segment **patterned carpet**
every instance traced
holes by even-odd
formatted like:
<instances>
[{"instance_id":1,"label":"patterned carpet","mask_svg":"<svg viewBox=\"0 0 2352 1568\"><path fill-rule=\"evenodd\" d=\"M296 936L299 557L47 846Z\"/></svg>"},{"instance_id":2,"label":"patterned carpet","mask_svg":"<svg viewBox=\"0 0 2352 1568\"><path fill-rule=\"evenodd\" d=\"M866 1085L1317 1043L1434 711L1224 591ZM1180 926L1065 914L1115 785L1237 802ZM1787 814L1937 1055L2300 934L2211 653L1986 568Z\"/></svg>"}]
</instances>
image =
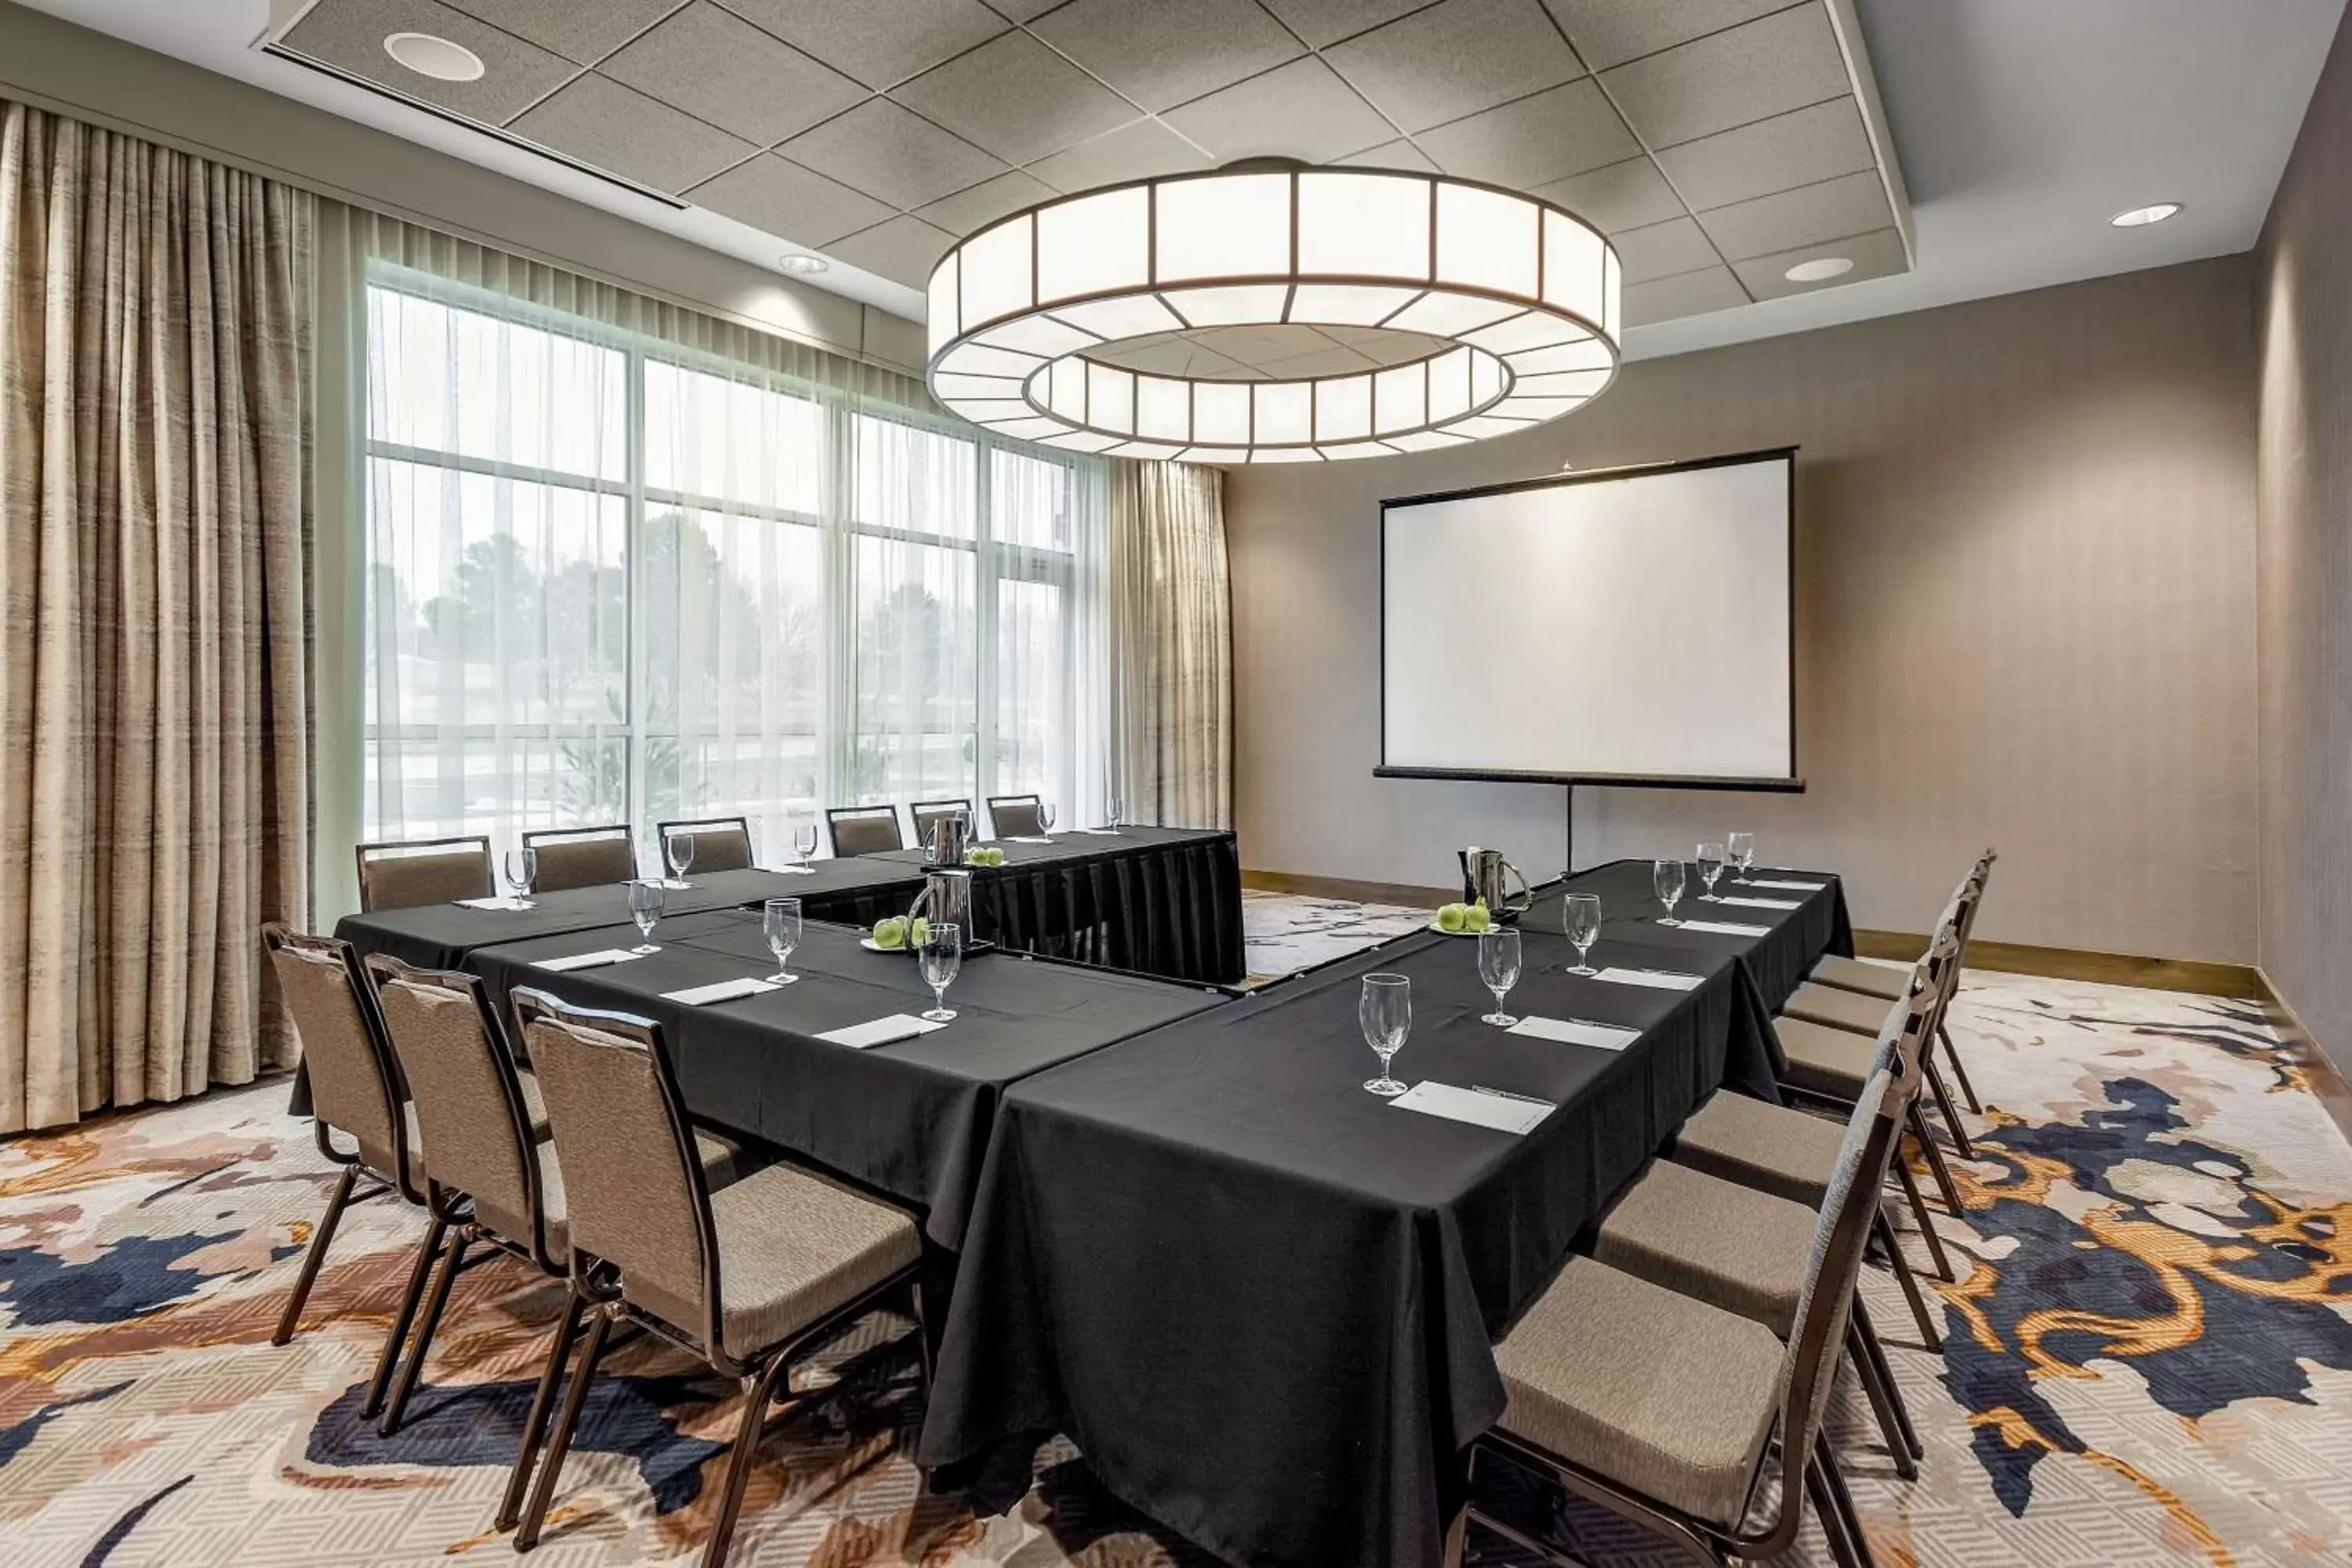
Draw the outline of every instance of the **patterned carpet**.
<instances>
[{"instance_id":1,"label":"patterned carpet","mask_svg":"<svg viewBox=\"0 0 2352 1568\"><path fill-rule=\"evenodd\" d=\"M1961 1168L1969 1215L1946 1227L1965 1279L1945 1291L1948 1361L1899 1342L1889 1347L1929 1448L1921 1481L1897 1482L1855 1400L1840 1423L1875 1548L1884 1564L2316 1563L2352 1561L2352 1155L2249 1004L1975 973L1955 1008L1955 1028L1988 1105L1980 1163ZM463 1278L410 1426L387 1442L353 1414L420 1223L384 1201L352 1210L292 1346L267 1341L331 1177L274 1084L0 1145L0 1563L254 1567L509 1561L506 1542L486 1533L555 1294L501 1261ZM955 1499L922 1498L901 1448L919 1417L900 1322L871 1321L826 1356L845 1392L772 1435L752 1482L732 1562L777 1568L973 1564L1139 1568L1204 1561L1105 1496L1066 1446L1042 1455L1033 1489L1011 1515L977 1519ZM705 1534L735 1403L674 1353L637 1343L600 1384L539 1560L556 1568L686 1563ZM1558 1509L1502 1475L1496 1505L1540 1521L1596 1563L1666 1561L1623 1531ZM1865 1281L1890 1339L1913 1331L1890 1284ZM1478 1540L1480 1564L1523 1562L1490 1537Z\"/></svg>"}]
</instances>

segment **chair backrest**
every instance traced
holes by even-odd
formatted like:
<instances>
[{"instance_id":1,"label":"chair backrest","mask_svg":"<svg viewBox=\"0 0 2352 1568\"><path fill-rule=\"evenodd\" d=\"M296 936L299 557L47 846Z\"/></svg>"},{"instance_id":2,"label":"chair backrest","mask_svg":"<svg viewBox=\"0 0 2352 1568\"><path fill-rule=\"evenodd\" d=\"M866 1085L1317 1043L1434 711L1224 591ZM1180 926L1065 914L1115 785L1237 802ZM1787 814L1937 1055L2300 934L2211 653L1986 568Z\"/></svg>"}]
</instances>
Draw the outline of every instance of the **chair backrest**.
<instances>
[{"instance_id":1,"label":"chair backrest","mask_svg":"<svg viewBox=\"0 0 2352 1568\"><path fill-rule=\"evenodd\" d=\"M416 1111L422 1142L432 1152L428 1186L437 1215L452 1220L451 1204L458 1194L472 1199L476 1215L503 1237L528 1247L543 1268L561 1268L549 1252L541 1173L530 1121L511 1049L480 979L467 973L417 969L384 955L371 955L365 962L390 1044L403 1068Z\"/></svg>"},{"instance_id":2,"label":"chair backrest","mask_svg":"<svg viewBox=\"0 0 2352 1568\"><path fill-rule=\"evenodd\" d=\"M680 1330L695 1334L714 1353L719 1349L718 1256L708 1188L660 1029L650 1020L571 1006L526 986L511 994L542 1092L565 1184L573 1277L583 1279L597 1259L617 1270L622 1296Z\"/></svg>"},{"instance_id":3,"label":"chair backrest","mask_svg":"<svg viewBox=\"0 0 2352 1568\"><path fill-rule=\"evenodd\" d=\"M917 847L927 847L930 842L932 824L942 817L961 816L970 824L971 814L971 805L969 799L943 799L940 800L910 803L910 810Z\"/></svg>"},{"instance_id":4,"label":"chair backrest","mask_svg":"<svg viewBox=\"0 0 2352 1568\"><path fill-rule=\"evenodd\" d=\"M658 823L656 840L664 851L674 836L690 837L694 845L690 871L709 872L753 868L754 863L746 817L688 819Z\"/></svg>"},{"instance_id":5,"label":"chair backrest","mask_svg":"<svg viewBox=\"0 0 2352 1568\"><path fill-rule=\"evenodd\" d=\"M1038 836L1044 832L1041 817L1042 801L1038 795L1028 795L989 797L986 802L991 820L992 837Z\"/></svg>"},{"instance_id":6,"label":"chair backrest","mask_svg":"<svg viewBox=\"0 0 2352 1568\"><path fill-rule=\"evenodd\" d=\"M866 855L905 849L906 844L895 805L879 805L827 809L824 815L835 856Z\"/></svg>"},{"instance_id":7,"label":"chair backrest","mask_svg":"<svg viewBox=\"0 0 2352 1568\"><path fill-rule=\"evenodd\" d=\"M315 1121L355 1140L363 1163L413 1197L422 1197L410 1166L401 1099L382 1028L353 948L338 939L297 933L277 921L263 925L261 935L303 1050Z\"/></svg>"},{"instance_id":8,"label":"chair backrest","mask_svg":"<svg viewBox=\"0 0 2352 1568\"><path fill-rule=\"evenodd\" d=\"M536 852L535 892L546 892L624 883L638 875L634 843L627 825L609 825L587 828L544 830L521 834L520 842Z\"/></svg>"},{"instance_id":9,"label":"chair backrest","mask_svg":"<svg viewBox=\"0 0 2352 1568\"><path fill-rule=\"evenodd\" d=\"M355 856L362 910L405 909L465 899L489 897L496 892L488 836L478 835L406 842L379 842L356 846Z\"/></svg>"}]
</instances>

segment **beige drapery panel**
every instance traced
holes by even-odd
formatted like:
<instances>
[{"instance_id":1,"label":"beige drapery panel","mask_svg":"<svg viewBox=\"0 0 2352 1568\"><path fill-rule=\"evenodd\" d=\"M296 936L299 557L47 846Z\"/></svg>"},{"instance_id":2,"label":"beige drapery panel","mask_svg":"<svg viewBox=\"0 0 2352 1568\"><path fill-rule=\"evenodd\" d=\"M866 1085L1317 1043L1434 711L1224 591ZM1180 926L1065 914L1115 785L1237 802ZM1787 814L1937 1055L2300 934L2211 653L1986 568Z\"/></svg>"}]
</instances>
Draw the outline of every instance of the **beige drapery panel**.
<instances>
[{"instance_id":1,"label":"beige drapery panel","mask_svg":"<svg viewBox=\"0 0 2352 1568\"><path fill-rule=\"evenodd\" d=\"M1230 595L1220 469L1191 464L1114 460L1110 481L1113 780L1129 820L1174 826L1218 827L1231 826L1232 668Z\"/></svg>"},{"instance_id":2,"label":"beige drapery panel","mask_svg":"<svg viewBox=\"0 0 2352 1568\"><path fill-rule=\"evenodd\" d=\"M308 842L305 559L310 542L308 278L311 198L262 178L14 103L0 102L0 1132L69 1122L100 1107L177 1099L291 1058L292 1037L262 980L257 927L269 919L305 920Z\"/></svg>"}]
</instances>

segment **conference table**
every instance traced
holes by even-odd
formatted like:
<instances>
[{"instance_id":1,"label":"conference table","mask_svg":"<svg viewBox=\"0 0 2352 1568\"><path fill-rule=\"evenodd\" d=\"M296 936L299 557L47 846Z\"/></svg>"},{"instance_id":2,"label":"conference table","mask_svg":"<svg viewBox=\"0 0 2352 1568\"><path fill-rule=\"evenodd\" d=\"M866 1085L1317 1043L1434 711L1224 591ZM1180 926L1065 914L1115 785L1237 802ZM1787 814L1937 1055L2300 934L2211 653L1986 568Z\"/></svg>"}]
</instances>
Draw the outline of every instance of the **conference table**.
<instances>
[{"instance_id":1,"label":"conference table","mask_svg":"<svg viewBox=\"0 0 2352 1568\"><path fill-rule=\"evenodd\" d=\"M1113 1494L1232 1563L1255 1564L1434 1564L1460 1494L1463 1450L1500 1415L1506 1397L1489 1347L1554 1277L1580 1232L1709 1094L1726 1087L1776 1099L1770 1009L1822 953L1851 950L1851 931L1834 877L1793 873L1770 878L1816 885L1774 895L1793 909L1684 904L1682 917L1759 926L1761 934L1718 934L1660 927L1646 862L1617 862L1547 890L1523 921L1524 973L1508 1000L1512 1014L1619 1026L1633 1035L1615 1049L1551 1040L1481 1023L1494 1002L1477 978L1475 941L1422 931L1024 1078L1004 1093L971 1205L919 1457L949 1483L997 1469L1052 1433L1066 1433ZM1372 971L1411 978L1414 1023L1396 1065L1401 1076L1556 1106L1523 1134L1420 1113L1362 1090L1377 1064L1357 1024L1359 984ZM1570 890L1601 892L1607 918L1592 964L1652 973L1647 984L1571 977L1558 900Z\"/></svg>"}]
</instances>

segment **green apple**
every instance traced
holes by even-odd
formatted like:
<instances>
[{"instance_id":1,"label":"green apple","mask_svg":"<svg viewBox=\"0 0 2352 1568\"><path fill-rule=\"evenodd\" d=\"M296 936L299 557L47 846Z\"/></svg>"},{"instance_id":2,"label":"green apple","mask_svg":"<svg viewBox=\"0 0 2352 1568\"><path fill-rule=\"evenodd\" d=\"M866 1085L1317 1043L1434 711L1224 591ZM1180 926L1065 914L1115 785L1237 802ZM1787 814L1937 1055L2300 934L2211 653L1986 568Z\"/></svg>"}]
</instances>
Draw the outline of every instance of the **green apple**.
<instances>
[{"instance_id":1,"label":"green apple","mask_svg":"<svg viewBox=\"0 0 2352 1568\"><path fill-rule=\"evenodd\" d=\"M1468 931L1478 932L1487 930L1493 922L1489 910L1482 899L1471 905L1466 912L1464 929Z\"/></svg>"},{"instance_id":2,"label":"green apple","mask_svg":"<svg viewBox=\"0 0 2352 1568\"><path fill-rule=\"evenodd\" d=\"M907 935L907 941L916 947L925 946L929 941L929 922L926 918L918 916L913 919Z\"/></svg>"},{"instance_id":3,"label":"green apple","mask_svg":"<svg viewBox=\"0 0 2352 1568\"><path fill-rule=\"evenodd\" d=\"M1440 930L1448 932L1458 932L1465 929L1465 922L1468 911L1466 906L1457 902L1443 905L1437 911L1437 924Z\"/></svg>"},{"instance_id":4,"label":"green apple","mask_svg":"<svg viewBox=\"0 0 2352 1568\"><path fill-rule=\"evenodd\" d=\"M889 917L877 922L873 928L872 938L877 946L888 950L899 949L906 944L908 938L908 921L902 917Z\"/></svg>"}]
</instances>

